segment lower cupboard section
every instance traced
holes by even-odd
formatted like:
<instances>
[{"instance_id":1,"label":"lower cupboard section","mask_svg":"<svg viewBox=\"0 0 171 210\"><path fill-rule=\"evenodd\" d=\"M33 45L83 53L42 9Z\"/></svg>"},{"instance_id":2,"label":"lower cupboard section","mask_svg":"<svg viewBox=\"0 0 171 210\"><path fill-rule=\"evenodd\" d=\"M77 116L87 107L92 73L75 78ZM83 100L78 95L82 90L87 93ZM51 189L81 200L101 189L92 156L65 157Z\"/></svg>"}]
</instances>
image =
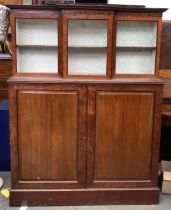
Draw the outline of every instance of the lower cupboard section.
<instances>
[{"instance_id":1,"label":"lower cupboard section","mask_svg":"<svg viewBox=\"0 0 171 210\"><path fill-rule=\"evenodd\" d=\"M87 83L55 84L30 84L20 83L9 85L10 107L11 158L12 186L10 197L10 206L17 206L24 205L29 206L52 205L84 205L117 204L154 204L159 202L159 190L157 186L158 174L158 165L160 138L160 129L162 93L162 85L153 83L148 84L92 84Z\"/></svg>"}]
</instances>

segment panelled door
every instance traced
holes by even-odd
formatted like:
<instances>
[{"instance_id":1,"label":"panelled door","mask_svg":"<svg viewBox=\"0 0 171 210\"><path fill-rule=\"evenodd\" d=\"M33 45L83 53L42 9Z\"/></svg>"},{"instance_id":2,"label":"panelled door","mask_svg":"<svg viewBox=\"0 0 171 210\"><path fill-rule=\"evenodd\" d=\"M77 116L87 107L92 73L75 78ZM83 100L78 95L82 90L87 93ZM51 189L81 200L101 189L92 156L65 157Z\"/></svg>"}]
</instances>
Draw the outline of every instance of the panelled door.
<instances>
[{"instance_id":1,"label":"panelled door","mask_svg":"<svg viewBox=\"0 0 171 210\"><path fill-rule=\"evenodd\" d=\"M156 134L160 128L157 122L159 115L156 113L160 113L159 107L156 102L160 99L156 91L156 87L132 85L118 86L120 85L111 86L93 85L88 88L88 131L87 154L87 187L107 188L114 187L150 187L155 186L157 182L156 178L154 178L157 171L157 166L153 163L157 163L159 149L155 146L159 139Z\"/></svg>"},{"instance_id":2,"label":"panelled door","mask_svg":"<svg viewBox=\"0 0 171 210\"><path fill-rule=\"evenodd\" d=\"M10 101L15 104L11 104L11 105L15 111L15 115L11 123L16 125L12 132L13 137L11 143L12 147L12 170L15 187L35 188L51 188L55 189L64 188L83 188L85 184L86 148L86 90L84 86L70 85L16 85L10 89L10 96L14 98ZM16 104L12 102L16 100Z\"/></svg>"}]
</instances>

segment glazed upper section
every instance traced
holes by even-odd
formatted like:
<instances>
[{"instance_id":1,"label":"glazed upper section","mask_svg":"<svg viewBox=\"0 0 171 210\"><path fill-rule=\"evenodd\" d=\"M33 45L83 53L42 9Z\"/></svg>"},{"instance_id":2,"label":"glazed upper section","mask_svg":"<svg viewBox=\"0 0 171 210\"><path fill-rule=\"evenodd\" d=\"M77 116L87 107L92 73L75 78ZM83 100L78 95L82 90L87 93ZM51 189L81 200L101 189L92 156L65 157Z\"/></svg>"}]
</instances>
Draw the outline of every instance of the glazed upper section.
<instances>
[{"instance_id":1,"label":"glazed upper section","mask_svg":"<svg viewBox=\"0 0 171 210\"><path fill-rule=\"evenodd\" d=\"M51 74L65 78L71 77L78 78L93 78L108 79L118 77L154 77L158 76L160 59L160 53L162 14L166 9L158 9L147 8L143 6L96 5L73 4L60 4L56 6L11 6L11 19L13 50L13 74L27 74L36 76L36 74Z\"/></svg>"}]
</instances>

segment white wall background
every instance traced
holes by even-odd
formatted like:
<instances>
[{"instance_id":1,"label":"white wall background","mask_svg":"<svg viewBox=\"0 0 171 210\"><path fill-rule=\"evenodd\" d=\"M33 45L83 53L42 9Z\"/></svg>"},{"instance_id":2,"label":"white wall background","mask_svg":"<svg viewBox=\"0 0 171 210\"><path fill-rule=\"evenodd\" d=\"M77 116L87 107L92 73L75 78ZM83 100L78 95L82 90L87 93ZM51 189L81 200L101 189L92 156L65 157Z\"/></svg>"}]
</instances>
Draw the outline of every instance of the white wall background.
<instances>
[{"instance_id":1,"label":"white wall background","mask_svg":"<svg viewBox=\"0 0 171 210\"><path fill-rule=\"evenodd\" d=\"M163 16L163 20L171 20L171 0L109 0L109 4L124 4L141 5L145 5L147 7L169 8L170 9L165 12L164 12Z\"/></svg>"}]
</instances>

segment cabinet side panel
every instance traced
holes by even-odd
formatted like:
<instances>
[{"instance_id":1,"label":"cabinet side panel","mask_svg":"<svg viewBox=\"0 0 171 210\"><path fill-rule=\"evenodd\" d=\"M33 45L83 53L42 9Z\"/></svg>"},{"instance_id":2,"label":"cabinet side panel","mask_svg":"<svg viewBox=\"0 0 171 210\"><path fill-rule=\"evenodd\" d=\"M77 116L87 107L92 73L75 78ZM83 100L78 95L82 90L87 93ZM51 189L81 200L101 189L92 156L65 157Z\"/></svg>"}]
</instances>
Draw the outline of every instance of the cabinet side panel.
<instances>
[{"instance_id":1,"label":"cabinet side panel","mask_svg":"<svg viewBox=\"0 0 171 210\"><path fill-rule=\"evenodd\" d=\"M68 181L77 180L77 152L78 108L78 95L77 91L29 91L21 91L18 95L18 122L19 144L19 168L20 180L45 180Z\"/></svg>"},{"instance_id":2,"label":"cabinet side panel","mask_svg":"<svg viewBox=\"0 0 171 210\"><path fill-rule=\"evenodd\" d=\"M96 131L95 154L95 180L145 180L150 179L151 155L152 127L153 125L153 106L154 98L153 93L119 92L114 92L100 91L96 93Z\"/></svg>"}]
</instances>

